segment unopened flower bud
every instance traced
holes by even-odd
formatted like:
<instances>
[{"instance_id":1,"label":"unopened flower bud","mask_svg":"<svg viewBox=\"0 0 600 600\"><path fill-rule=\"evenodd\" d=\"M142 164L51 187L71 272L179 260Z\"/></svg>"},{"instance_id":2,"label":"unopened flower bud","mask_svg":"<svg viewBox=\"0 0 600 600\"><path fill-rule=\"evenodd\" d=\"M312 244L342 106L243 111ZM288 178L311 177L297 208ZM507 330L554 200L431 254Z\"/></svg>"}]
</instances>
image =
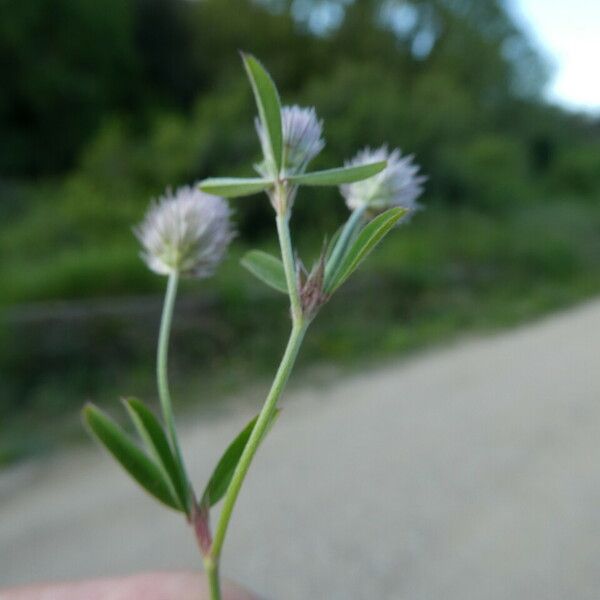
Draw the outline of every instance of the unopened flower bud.
<instances>
[{"instance_id":1,"label":"unopened flower bud","mask_svg":"<svg viewBox=\"0 0 600 600\"><path fill-rule=\"evenodd\" d=\"M230 219L231 211L226 201L219 197L207 194L191 187L180 187L174 194L168 192L150 207L143 220L134 230L143 247L142 257L149 268L159 274L167 275L173 272L202 278L210 276L221 261L234 234L232 228Z\"/></svg>"},{"instance_id":2,"label":"unopened flower bud","mask_svg":"<svg viewBox=\"0 0 600 600\"><path fill-rule=\"evenodd\" d=\"M410 213L420 207L416 201L423 191L423 184L427 178L418 174L419 166L414 164L412 154L402 157L399 149L395 149L390 153L385 145L375 150L367 148L359 152L353 160L346 163L349 167L387 160L387 167L376 175L364 180L340 186L340 190L345 199L348 207L351 211L361 208L366 208L369 212L378 213L392 207L398 206L406 208Z\"/></svg>"}]
</instances>

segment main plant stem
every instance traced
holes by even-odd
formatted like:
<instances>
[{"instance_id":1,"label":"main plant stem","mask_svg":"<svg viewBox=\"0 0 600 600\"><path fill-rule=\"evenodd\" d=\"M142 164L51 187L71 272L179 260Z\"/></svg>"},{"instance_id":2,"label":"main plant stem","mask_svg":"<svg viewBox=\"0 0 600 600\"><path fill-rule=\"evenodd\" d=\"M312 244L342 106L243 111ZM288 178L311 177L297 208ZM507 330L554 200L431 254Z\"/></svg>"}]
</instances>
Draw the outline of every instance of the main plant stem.
<instances>
[{"instance_id":1,"label":"main plant stem","mask_svg":"<svg viewBox=\"0 0 600 600\"><path fill-rule=\"evenodd\" d=\"M208 582L209 591L211 600L221 600L221 594L218 562L216 562L209 557L205 557L204 562L205 571Z\"/></svg>"},{"instance_id":2,"label":"main plant stem","mask_svg":"<svg viewBox=\"0 0 600 600\"><path fill-rule=\"evenodd\" d=\"M282 259L290 300L290 306L293 323L298 323L302 321L303 317L299 292L297 284L295 263L290 236L289 225L289 213L281 215L277 214L276 221L278 234L280 245Z\"/></svg>"},{"instance_id":3,"label":"main plant stem","mask_svg":"<svg viewBox=\"0 0 600 600\"><path fill-rule=\"evenodd\" d=\"M278 401L284 389L294 365L309 323L303 316L289 229L289 209L278 212L276 220L282 259L288 288L293 326L286 348L267 397L254 427L234 472L231 482L226 492L221 513L216 527L210 552L205 558L205 567L208 580L211 600L221 600L218 571L221 553L230 520L241 488L254 457L274 416ZM284 190L280 188L279 193L285 194Z\"/></svg>"},{"instance_id":4,"label":"main plant stem","mask_svg":"<svg viewBox=\"0 0 600 600\"><path fill-rule=\"evenodd\" d=\"M214 535L210 556L214 562L218 563L227 529L233 510L243 482L262 439L272 419L279 400L293 367L306 330L306 324L293 326L287 346L268 395L254 428L238 463L231 482L224 499L224 503ZM213 600L220 598L216 596Z\"/></svg>"}]
</instances>

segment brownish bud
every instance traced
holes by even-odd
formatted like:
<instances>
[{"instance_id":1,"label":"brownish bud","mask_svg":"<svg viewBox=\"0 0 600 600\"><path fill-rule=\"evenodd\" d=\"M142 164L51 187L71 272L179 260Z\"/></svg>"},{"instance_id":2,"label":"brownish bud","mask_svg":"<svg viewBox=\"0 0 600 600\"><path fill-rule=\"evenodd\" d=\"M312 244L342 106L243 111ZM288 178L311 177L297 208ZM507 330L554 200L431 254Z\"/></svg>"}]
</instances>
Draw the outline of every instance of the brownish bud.
<instances>
[{"instance_id":1,"label":"brownish bud","mask_svg":"<svg viewBox=\"0 0 600 600\"><path fill-rule=\"evenodd\" d=\"M301 304L303 313L306 318L310 320L315 317L320 307L329 299L329 295L323 291L325 267L325 252L323 251L320 256L318 261L313 267L308 275L301 260L297 258L297 278Z\"/></svg>"}]
</instances>

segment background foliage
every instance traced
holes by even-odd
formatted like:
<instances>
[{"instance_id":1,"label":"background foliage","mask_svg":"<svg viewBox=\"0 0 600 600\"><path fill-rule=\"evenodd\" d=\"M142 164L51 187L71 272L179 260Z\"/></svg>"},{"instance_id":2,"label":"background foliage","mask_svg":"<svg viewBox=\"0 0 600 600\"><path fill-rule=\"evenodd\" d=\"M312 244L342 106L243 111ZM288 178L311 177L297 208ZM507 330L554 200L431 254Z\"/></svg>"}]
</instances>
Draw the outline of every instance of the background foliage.
<instances>
[{"instance_id":1,"label":"background foliage","mask_svg":"<svg viewBox=\"0 0 600 600\"><path fill-rule=\"evenodd\" d=\"M541 98L549 68L500 0L129 0L30 0L23 2L0 0L0 58L3 75L0 109L0 461L46 446L63 425L73 427L78 407L87 396L113 403L117 392L152 395L153 343L163 281L144 270L131 229L151 199L169 187L215 175L249 175L260 150L253 127L253 104L237 52L238 47L259 55L276 79L285 103L314 104L325 122L327 145L314 167L335 166L362 146L389 143L415 155L429 177L423 212L388 240L356 282L328 307L308 343L304 359L343 363L362 357L382 357L468 328L499 326L582 298L599 291L600 225L600 122L547 105ZM248 379L271 368L286 326L286 307L237 268L237 258L246 247L271 244L272 211L264 197L237 201L235 210L240 233L236 249L218 277L206 285L189 282L177 318L175 366L187 398L238 390ZM336 190L308 190L297 200L294 230L307 263L347 212Z\"/></svg>"}]
</instances>

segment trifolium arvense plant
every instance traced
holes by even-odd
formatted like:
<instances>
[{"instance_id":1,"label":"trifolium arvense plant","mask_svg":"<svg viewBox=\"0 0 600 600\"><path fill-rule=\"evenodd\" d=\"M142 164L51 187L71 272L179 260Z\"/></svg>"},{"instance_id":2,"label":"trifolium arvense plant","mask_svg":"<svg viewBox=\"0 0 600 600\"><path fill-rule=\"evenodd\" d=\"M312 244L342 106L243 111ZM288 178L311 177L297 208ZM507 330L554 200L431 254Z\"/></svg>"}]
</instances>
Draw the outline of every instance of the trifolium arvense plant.
<instances>
[{"instance_id":1,"label":"trifolium arvense plant","mask_svg":"<svg viewBox=\"0 0 600 600\"><path fill-rule=\"evenodd\" d=\"M277 88L263 66L250 54L241 55L257 104L256 128L262 151L262 160L254 166L257 176L246 178L209 178L192 187L183 187L153 202L142 222L134 230L142 246L141 256L151 270L168 278L158 338L157 379L161 410L160 419L140 399L123 399L125 407L141 440L136 441L95 405L89 404L82 410L86 426L140 486L165 505L183 514L193 530L203 557L211 600L221 599L219 571L223 546L235 503L256 452L280 412L278 404L310 324L324 305L388 233L417 209L424 180L411 156L402 156L399 150L365 148L341 167L311 172L308 166L324 147L323 124L312 107L281 106ZM179 279L183 277L210 277L218 266L235 234L227 199L265 192L273 208L280 251L280 257L256 250L246 253L241 264L258 279L289 298L291 325L289 340L260 413L248 423L226 449L203 489L198 493L185 463L175 424L167 370L169 339ZM289 225L301 186L338 186L351 214L331 239L310 271L303 266L292 243ZM221 510L214 520L213 508L221 502Z\"/></svg>"}]
</instances>

